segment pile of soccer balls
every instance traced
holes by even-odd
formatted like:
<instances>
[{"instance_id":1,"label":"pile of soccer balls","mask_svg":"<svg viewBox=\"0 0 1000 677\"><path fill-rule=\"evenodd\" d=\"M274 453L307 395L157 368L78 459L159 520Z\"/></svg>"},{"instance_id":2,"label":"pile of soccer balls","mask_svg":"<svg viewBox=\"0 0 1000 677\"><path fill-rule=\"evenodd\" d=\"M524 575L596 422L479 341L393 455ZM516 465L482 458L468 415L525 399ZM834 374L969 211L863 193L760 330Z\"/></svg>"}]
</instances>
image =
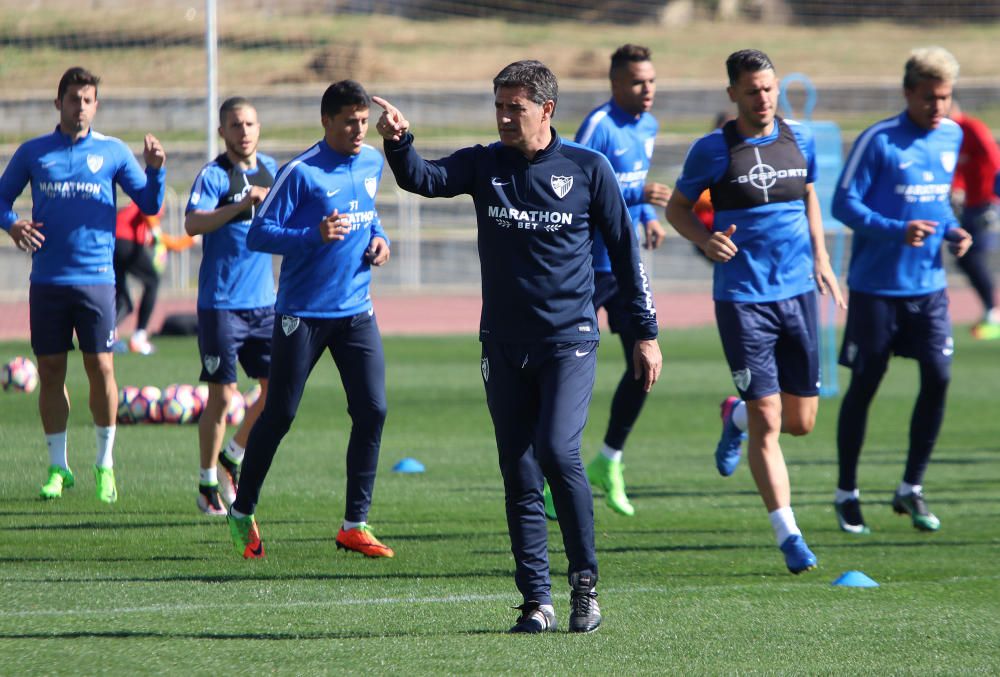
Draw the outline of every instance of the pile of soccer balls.
<instances>
[{"instance_id":1,"label":"pile of soccer balls","mask_svg":"<svg viewBox=\"0 0 1000 677\"><path fill-rule=\"evenodd\" d=\"M4 391L30 393L35 390L38 384L38 372L34 363L28 358L21 356L16 356L4 365L0 379Z\"/></svg>"},{"instance_id":2,"label":"pile of soccer balls","mask_svg":"<svg viewBox=\"0 0 1000 677\"><path fill-rule=\"evenodd\" d=\"M169 423L180 424L198 422L208 399L208 387L204 384L194 386L187 384L172 384L161 390L155 386L125 386L120 389L117 419L119 424L149 423ZM252 405L259 398L260 390L259 384L244 395L237 391L231 401L225 417L228 425L239 425L245 417L246 408Z\"/></svg>"},{"instance_id":3,"label":"pile of soccer balls","mask_svg":"<svg viewBox=\"0 0 1000 677\"><path fill-rule=\"evenodd\" d=\"M125 386L119 391L118 424L149 423L193 423L198 421L208 399L208 387L204 384L194 386L187 384L172 384L161 390L155 386ZM4 391L30 393L36 389L38 384L38 372L34 363L26 357L16 356L4 365L0 379ZM258 384L243 394L237 391L231 401L226 416L227 425L239 425L244 419L246 410L259 399L261 390Z\"/></svg>"}]
</instances>

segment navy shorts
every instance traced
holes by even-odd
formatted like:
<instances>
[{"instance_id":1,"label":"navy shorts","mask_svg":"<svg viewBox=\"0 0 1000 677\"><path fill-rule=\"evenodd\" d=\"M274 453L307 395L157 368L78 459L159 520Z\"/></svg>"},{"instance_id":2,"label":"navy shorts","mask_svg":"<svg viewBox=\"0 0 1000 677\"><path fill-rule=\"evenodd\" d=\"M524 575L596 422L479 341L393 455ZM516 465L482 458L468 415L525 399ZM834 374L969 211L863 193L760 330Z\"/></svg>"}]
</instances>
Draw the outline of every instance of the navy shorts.
<instances>
[{"instance_id":1,"label":"navy shorts","mask_svg":"<svg viewBox=\"0 0 1000 677\"><path fill-rule=\"evenodd\" d=\"M951 363L954 350L947 290L941 290L930 294L910 297L889 297L854 291L850 292L847 320L839 363L855 371L863 369L868 361L886 362L892 354L925 362Z\"/></svg>"},{"instance_id":2,"label":"navy shorts","mask_svg":"<svg viewBox=\"0 0 1000 677\"><path fill-rule=\"evenodd\" d=\"M817 307L815 292L809 292L784 300L762 303L716 301L715 308L718 327L727 361L731 370L734 383L742 399L751 401L782 392L801 397L817 396L820 388Z\"/></svg>"},{"instance_id":3,"label":"navy shorts","mask_svg":"<svg viewBox=\"0 0 1000 677\"><path fill-rule=\"evenodd\" d=\"M111 284L70 286L32 283L29 292L31 346L35 355L48 355L64 353L74 349L73 334L75 330L81 352L90 353L111 352L115 339L115 285Z\"/></svg>"},{"instance_id":4,"label":"navy shorts","mask_svg":"<svg viewBox=\"0 0 1000 677\"><path fill-rule=\"evenodd\" d=\"M249 378L258 379L267 378L271 361L271 344L274 321L273 306L242 310L198 309L198 340L202 366L200 381L224 384L237 383L236 365L238 360Z\"/></svg>"},{"instance_id":5,"label":"navy shorts","mask_svg":"<svg viewBox=\"0 0 1000 677\"><path fill-rule=\"evenodd\" d=\"M604 307L607 314L609 327L612 333L620 333L629 331L631 326L631 315L628 302L620 292L616 279L612 273L604 272L595 272L594 282L595 286L593 298L593 305L596 312L599 308Z\"/></svg>"}]
</instances>

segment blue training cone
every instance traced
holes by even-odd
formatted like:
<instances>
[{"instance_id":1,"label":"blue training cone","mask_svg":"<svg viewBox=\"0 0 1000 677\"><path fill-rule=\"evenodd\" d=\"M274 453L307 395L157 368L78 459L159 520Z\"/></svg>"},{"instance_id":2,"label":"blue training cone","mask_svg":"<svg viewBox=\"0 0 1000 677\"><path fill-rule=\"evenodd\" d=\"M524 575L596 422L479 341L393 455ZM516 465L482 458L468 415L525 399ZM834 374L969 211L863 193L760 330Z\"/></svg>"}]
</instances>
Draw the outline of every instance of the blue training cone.
<instances>
[{"instance_id":1,"label":"blue training cone","mask_svg":"<svg viewBox=\"0 0 1000 677\"><path fill-rule=\"evenodd\" d=\"M407 457L402 459L393 466L393 471L403 473L420 473L424 472L425 468L423 464L414 458Z\"/></svg>"},{"instance_id":2,"label":"blue training cone","mask_svg":"<svg viewBox=\"0 0 1000 677\"><path fill-rule=\"evenodd\" d=\"M879 587L879 584L861 571L852 570L845 572L831 584L835 586L870 588L873 587Z\"/></svg>"}]
</instances>

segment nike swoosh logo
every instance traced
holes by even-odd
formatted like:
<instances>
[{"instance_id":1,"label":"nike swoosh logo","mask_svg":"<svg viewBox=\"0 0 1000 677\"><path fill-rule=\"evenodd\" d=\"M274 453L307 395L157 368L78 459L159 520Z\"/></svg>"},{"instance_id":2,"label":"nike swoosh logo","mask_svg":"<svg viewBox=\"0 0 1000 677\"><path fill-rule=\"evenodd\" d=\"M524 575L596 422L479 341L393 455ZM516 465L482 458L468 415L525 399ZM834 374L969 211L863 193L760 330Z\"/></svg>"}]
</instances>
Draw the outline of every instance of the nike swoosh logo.
<instances>
[{"instance_id":1,"label":"nike swoosh logo","mask_svg":"<svg viewBox=\"0 0 1000 677\"><path fill-rule=\"evenodd\" d=\"M909 160L911 161L907 161L899 163L899 168L904 170L914 164L914 160Z\"/></svg>"},{"instance_id":2,"label":"nike swoosh logo","mask_svg":"<svg viewBox=\"0 0 1000 677\"><path fill-rule=\"evenodd\" d=\"M250 548L250 551L253 557L259 557L262 555L263 551L262 543L259 542L256 548Z\"/></svg>"},{"instance_id":3,"label":"nike swoosh logo","mask_svg":"<svg viewBox=\"0 0 1000 677\"><path fill-rule=\"evenodd\" d=\"M327 197L332 197L336 195L336 194L340 192L340 189L338 189L331 191L327 191L326 194Z\"/></svg>"},{"instance_id":4,"label":"nike swoosh logo","mask_svg":"<svg viewBox=\"0 0 1000 677\"><path fill-rule=\"evenodd\" d=\"M591 351L581 352L578 348L575 352L576 357L583 357L589 355Z\"/></svg>"},{"instance_id":5,"label":"nike swoosh logo","mask_svg":"<svg viewBox=\"0 0 1000 677\"><path fill-rule=\"evenodd\" d=\"M616 157L619 157L623 155L628 152L628 148L623 148L619 149L615 149L613 152Z\"/></svg>"},{"instance_id":6,"label":"nike swoosh logo","mask_svg":"<svg viewBox=\"0 0 1000 677\"><path fill-rule=\"evenodd\" d=\"M507 185L511 182L507 181L502 181L497 177L492 177L491 180L492 185L497 186L502 186Z\"/></svg>"}]
</instances>

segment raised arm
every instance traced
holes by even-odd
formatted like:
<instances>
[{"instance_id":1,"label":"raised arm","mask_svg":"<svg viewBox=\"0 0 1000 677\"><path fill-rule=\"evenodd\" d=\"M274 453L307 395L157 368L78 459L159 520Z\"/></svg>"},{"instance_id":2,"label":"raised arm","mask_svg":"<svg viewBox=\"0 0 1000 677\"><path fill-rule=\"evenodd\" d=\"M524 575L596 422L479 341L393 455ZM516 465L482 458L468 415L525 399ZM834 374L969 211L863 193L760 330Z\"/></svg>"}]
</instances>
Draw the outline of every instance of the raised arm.
<instances>
[{"instance_id":1,"label":"raised arm","mask_svg":"<svg viewBox=\"0 0 1000 677\"><path fill-rule=\"evenodd\" d=\"M448 157L435 161L428 161L421 157L413 147L413 135L409 132L410 124L397 108L381 97L372 96L373 102L382 107L383 111L376 124L376 129L384 140L384 150L387 161L400 188L427 197L450 197L471 192L474 184L475 164L472 149L463 149Z\"/></svg>"}]
</instances>

